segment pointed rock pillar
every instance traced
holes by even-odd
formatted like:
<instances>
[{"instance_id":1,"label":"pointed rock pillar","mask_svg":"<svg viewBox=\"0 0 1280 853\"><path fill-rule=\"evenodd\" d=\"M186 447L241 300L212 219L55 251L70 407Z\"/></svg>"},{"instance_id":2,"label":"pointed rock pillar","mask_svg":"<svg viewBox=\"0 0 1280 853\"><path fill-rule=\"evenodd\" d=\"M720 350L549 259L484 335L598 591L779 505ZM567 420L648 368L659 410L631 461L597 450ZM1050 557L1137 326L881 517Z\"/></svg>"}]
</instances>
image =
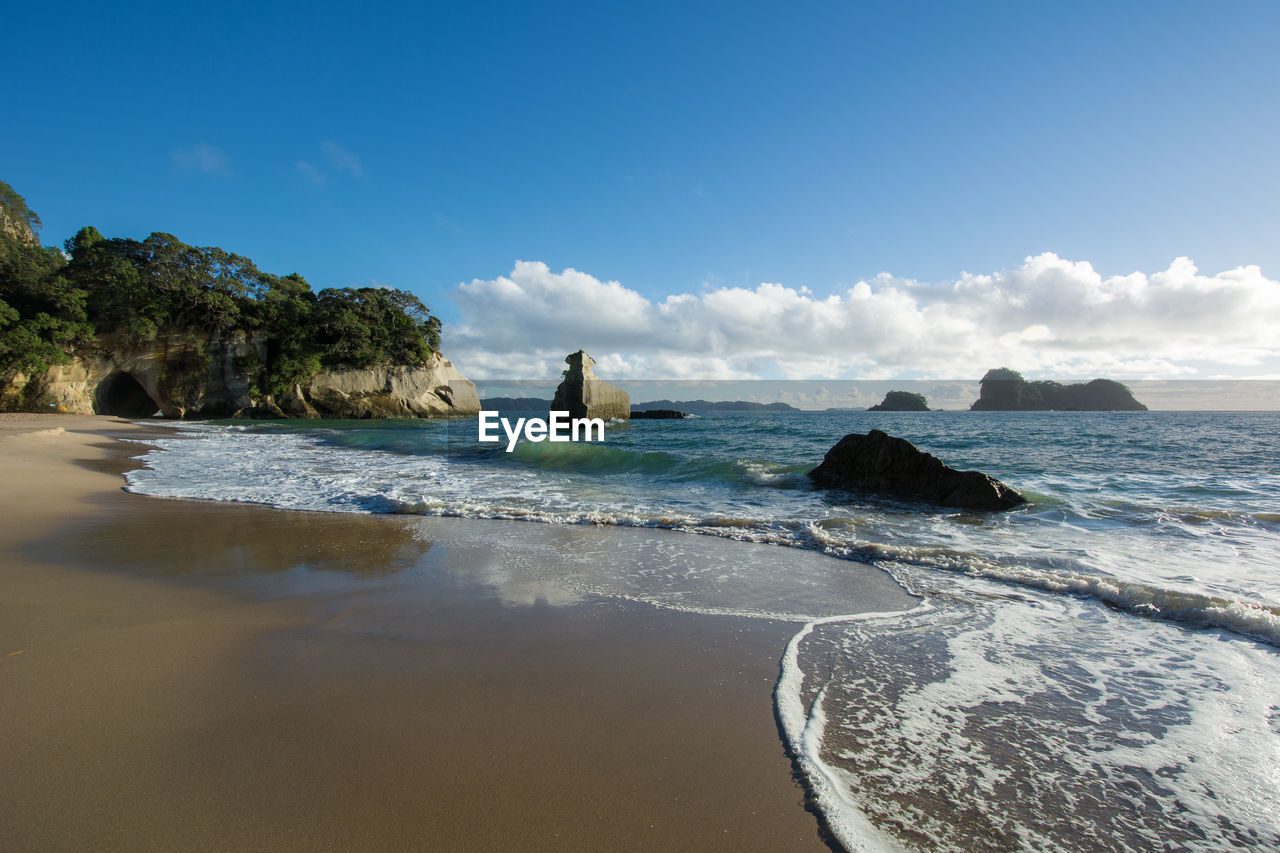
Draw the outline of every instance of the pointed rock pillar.
<instances>
[{"instance_id":1,"label":"pointed rock pillar","mask_svg":"<svg viewBox=\"0 0 1280 853\"><path fill-rule=\"evenodd\" d=\"M563 372L563 379L556 390L552 405L553 411L568 411L572 418L630 419L630 401L627 392L596 377L591 369L595 362L585 351L580 350L567 356L565 360L570 367Z\"/></svg>"}]
</instances>

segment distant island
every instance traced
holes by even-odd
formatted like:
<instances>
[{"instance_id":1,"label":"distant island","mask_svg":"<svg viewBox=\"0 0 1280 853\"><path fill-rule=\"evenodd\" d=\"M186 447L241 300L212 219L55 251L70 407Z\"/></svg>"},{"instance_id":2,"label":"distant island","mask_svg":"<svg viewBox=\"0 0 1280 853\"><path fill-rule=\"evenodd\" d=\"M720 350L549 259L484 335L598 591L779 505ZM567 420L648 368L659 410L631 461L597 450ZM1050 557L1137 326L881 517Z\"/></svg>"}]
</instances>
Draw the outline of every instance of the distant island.
<instances>
[{"instance_id":1,"label":"distant island","mask_svg":"<svg viewBox=\"0 0 1280 853\"><path fill-rule=\"evenodd\" d=\"M659 400L649 402L633 404L630 411L640 413L661 411L685 413L696 412L755 411L774 412L796 412L803 411L788 404L779 402L766 404L743 401L708 401L704 400L684 401ZM481 406L486 410L513 411L548 411L551 406L551 400L531 397L491 397L481 400Z\"/></svg>"},{"instance_id":2,"label":"distant island","mask_svg":"<svg viewBox=\"0 0 1280 853\"><path fill-rule=\"evenodd\" d=\"M765 404L743 401L725 401L713 402L704 400L682 401L660 400L632 405L633 411L641 411L661 409L676 410L683 412L716 412L739 411L772 412L796 412L803 411L786 403L778 402Z\"/></svg>"},{"instance_id":3,"label":"distant island","mask_svg":"<svg viewBox=\"0 0 1280 853\"><path fill-rule=\"evenodd\" d=\"M902 391L889 391L885 396L882 402L867 409L867 411L916 412L925 412L929 411L926 398L918 393Z\"/></svg>"},{"instance_id":4,"label":"distant island","mask_svg":"<svg viewBox=\"0 0 1280 853\"><path fill-rule=\"evenodd\" d=\"M999 368L988 371L981 381L980 396L970 407L970 411L1148 411L1147 407L1135 399L1129 389L1121 383L1107 379L1095 379L1087 383L1065 384L1049 380L1027 381L1016 371L1006 368Z\"/></svg>"}]
</instances>

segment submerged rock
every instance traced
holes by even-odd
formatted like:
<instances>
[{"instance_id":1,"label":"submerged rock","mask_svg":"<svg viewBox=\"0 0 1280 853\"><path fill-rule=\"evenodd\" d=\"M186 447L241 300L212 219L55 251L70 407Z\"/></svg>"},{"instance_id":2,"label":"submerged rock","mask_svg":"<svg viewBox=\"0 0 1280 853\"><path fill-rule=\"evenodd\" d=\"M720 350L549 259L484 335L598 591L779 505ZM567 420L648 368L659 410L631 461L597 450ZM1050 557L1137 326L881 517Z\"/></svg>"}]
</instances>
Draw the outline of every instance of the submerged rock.
<instances>
[{"instance_id":1,"label":"submerged rock","mask_svg":"<svg viewBox=\"0 0 1280 853\"><path fill-rule=\"evenodd\" d=\"M591 370L596 361L580 349L564 359L570 368L563 372L563 380L557 388L552 403L552 411L568 411L571 418L629 419L631 415L629 395L624 390L598 379Z\"/></svg>"},{"instance_id":2,"label":"submerged rock","mask_svg":"<svg viewBox=\"0 0 1280 853\"><path fill-rule=\"evenodd\" d=\"M841 439L826 455L822 463L807 474L818 486L859 490L897 497L922 500L948 507L983 510L1005 510L1025 502L1025 498L1013 488L981 472L956 470L935 457L920 450L907 440L889 435L879 430L872 430L867 434L850 434Z\"/></svg>"}]
</instances>

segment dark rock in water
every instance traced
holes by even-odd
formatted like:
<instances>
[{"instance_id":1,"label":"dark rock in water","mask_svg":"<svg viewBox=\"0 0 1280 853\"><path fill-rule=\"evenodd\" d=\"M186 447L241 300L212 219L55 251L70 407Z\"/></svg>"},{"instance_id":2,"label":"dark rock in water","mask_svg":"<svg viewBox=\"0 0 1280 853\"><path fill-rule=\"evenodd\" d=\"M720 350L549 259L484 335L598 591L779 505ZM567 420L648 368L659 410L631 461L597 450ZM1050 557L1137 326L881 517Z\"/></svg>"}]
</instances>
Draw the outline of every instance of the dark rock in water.
<instances>
[{"instance_id":1,"label":"dark rock in water","mask_svg":"<svg viewBox=\"0 0 1280 853\"><path fill-rule=\"evenodd\" d=\"M927 399L921 394L903 391L889 391L882 402L867 409L867 411L897 411L902 412L915 411L928 412Z\"/></svg>"},{"instance_id":2,"label":"dark rock in water","mask_svg":"<svg viewBox=\"0 0 1280 853\"><path fill-rule=\"evenodd\" d=\"M565 360L570 369L563 371L563 380L557 388L552 403L552 411L568 411L571 418L629 419L631 413L629 395L622 389L607 383L595 376L592 369L595 362L585 351L580 350L567 356Z\"/></svg>"},{"instance_id":3,"label":"dark rock in water","mask_svg":"<svg viewBox=\"0 0 1280 853\"><path fill-rule=\"evenodd\" d=\"M686 417L686 413L679 411L668 409L636 410L632 409L630 415L631 419L682 419Z\"/></svg>"},{"instance_id":4,"label":"dark rock in water","mask_svg":"<svg viewBox=\"0 0 1280 853\"><path fill-rule=\"evenodd\" d=\"M955 470L932 455L921 451L905 439L890 436L879 430L872 430L867 434L850 434L841 439L826 455L822 463L807 475L819 486L867 491L903 498L923 500L947 507L983 510L1004 510L1025 502L1025 498L1014 489L981 472Z\"/></svg>"},{"instance_id":5,"label":"dark rock in water","mask_svg":"<svg viewBox=\"0 0 1280 853\"><path fill-rule=\"evenodd\" d=\"M1087 383L1064 385L1055 381L1027 381L1017 372L1004 367L988 371L981 381L980 398L970 406L972 411L1146 411L1147 407L1135 399L1129 389L1121 383L1107 379L1095 379Z\"/></svg>"}]
</instances>

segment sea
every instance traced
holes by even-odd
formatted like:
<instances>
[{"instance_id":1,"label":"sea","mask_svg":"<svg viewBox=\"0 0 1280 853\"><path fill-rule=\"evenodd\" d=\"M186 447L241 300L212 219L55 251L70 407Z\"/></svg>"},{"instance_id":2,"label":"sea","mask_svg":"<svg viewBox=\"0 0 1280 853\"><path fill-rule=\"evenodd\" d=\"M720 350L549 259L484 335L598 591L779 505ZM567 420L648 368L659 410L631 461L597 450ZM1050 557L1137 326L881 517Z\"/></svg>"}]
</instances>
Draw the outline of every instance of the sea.
<instances>
[{"instance_id":1,"label":"sea","mask_svg":"<svg viewBox=\"0 0 1280 853\"><path fill-rule=\"evenodd\" d=\"M601 442L480 444L475 420L185 423L173 437L149 439L143 467L128 474L128 489L136 493L330 512L385 513L662 529L644 572L621 571L610 560L554 579L564 596L617 598L659 608L783 621L795 629L780 658L774 710L781 732L833 841L849 850L995 851L1280 850L1280 412L712 412L689 419L612 422ZM966 512L813 487L805 475L840 437L875 428L907 439L956 468L983 470L1022 491L1029 503L1005 513ZM870 566L887 572L917 603L896 613L866 613L853 578ZM730 549L681 549L687 537L715 537L776 546L778 560L735 560ZM830 558L788 559L797 548Z\"/></svg>"}]
</instances>

